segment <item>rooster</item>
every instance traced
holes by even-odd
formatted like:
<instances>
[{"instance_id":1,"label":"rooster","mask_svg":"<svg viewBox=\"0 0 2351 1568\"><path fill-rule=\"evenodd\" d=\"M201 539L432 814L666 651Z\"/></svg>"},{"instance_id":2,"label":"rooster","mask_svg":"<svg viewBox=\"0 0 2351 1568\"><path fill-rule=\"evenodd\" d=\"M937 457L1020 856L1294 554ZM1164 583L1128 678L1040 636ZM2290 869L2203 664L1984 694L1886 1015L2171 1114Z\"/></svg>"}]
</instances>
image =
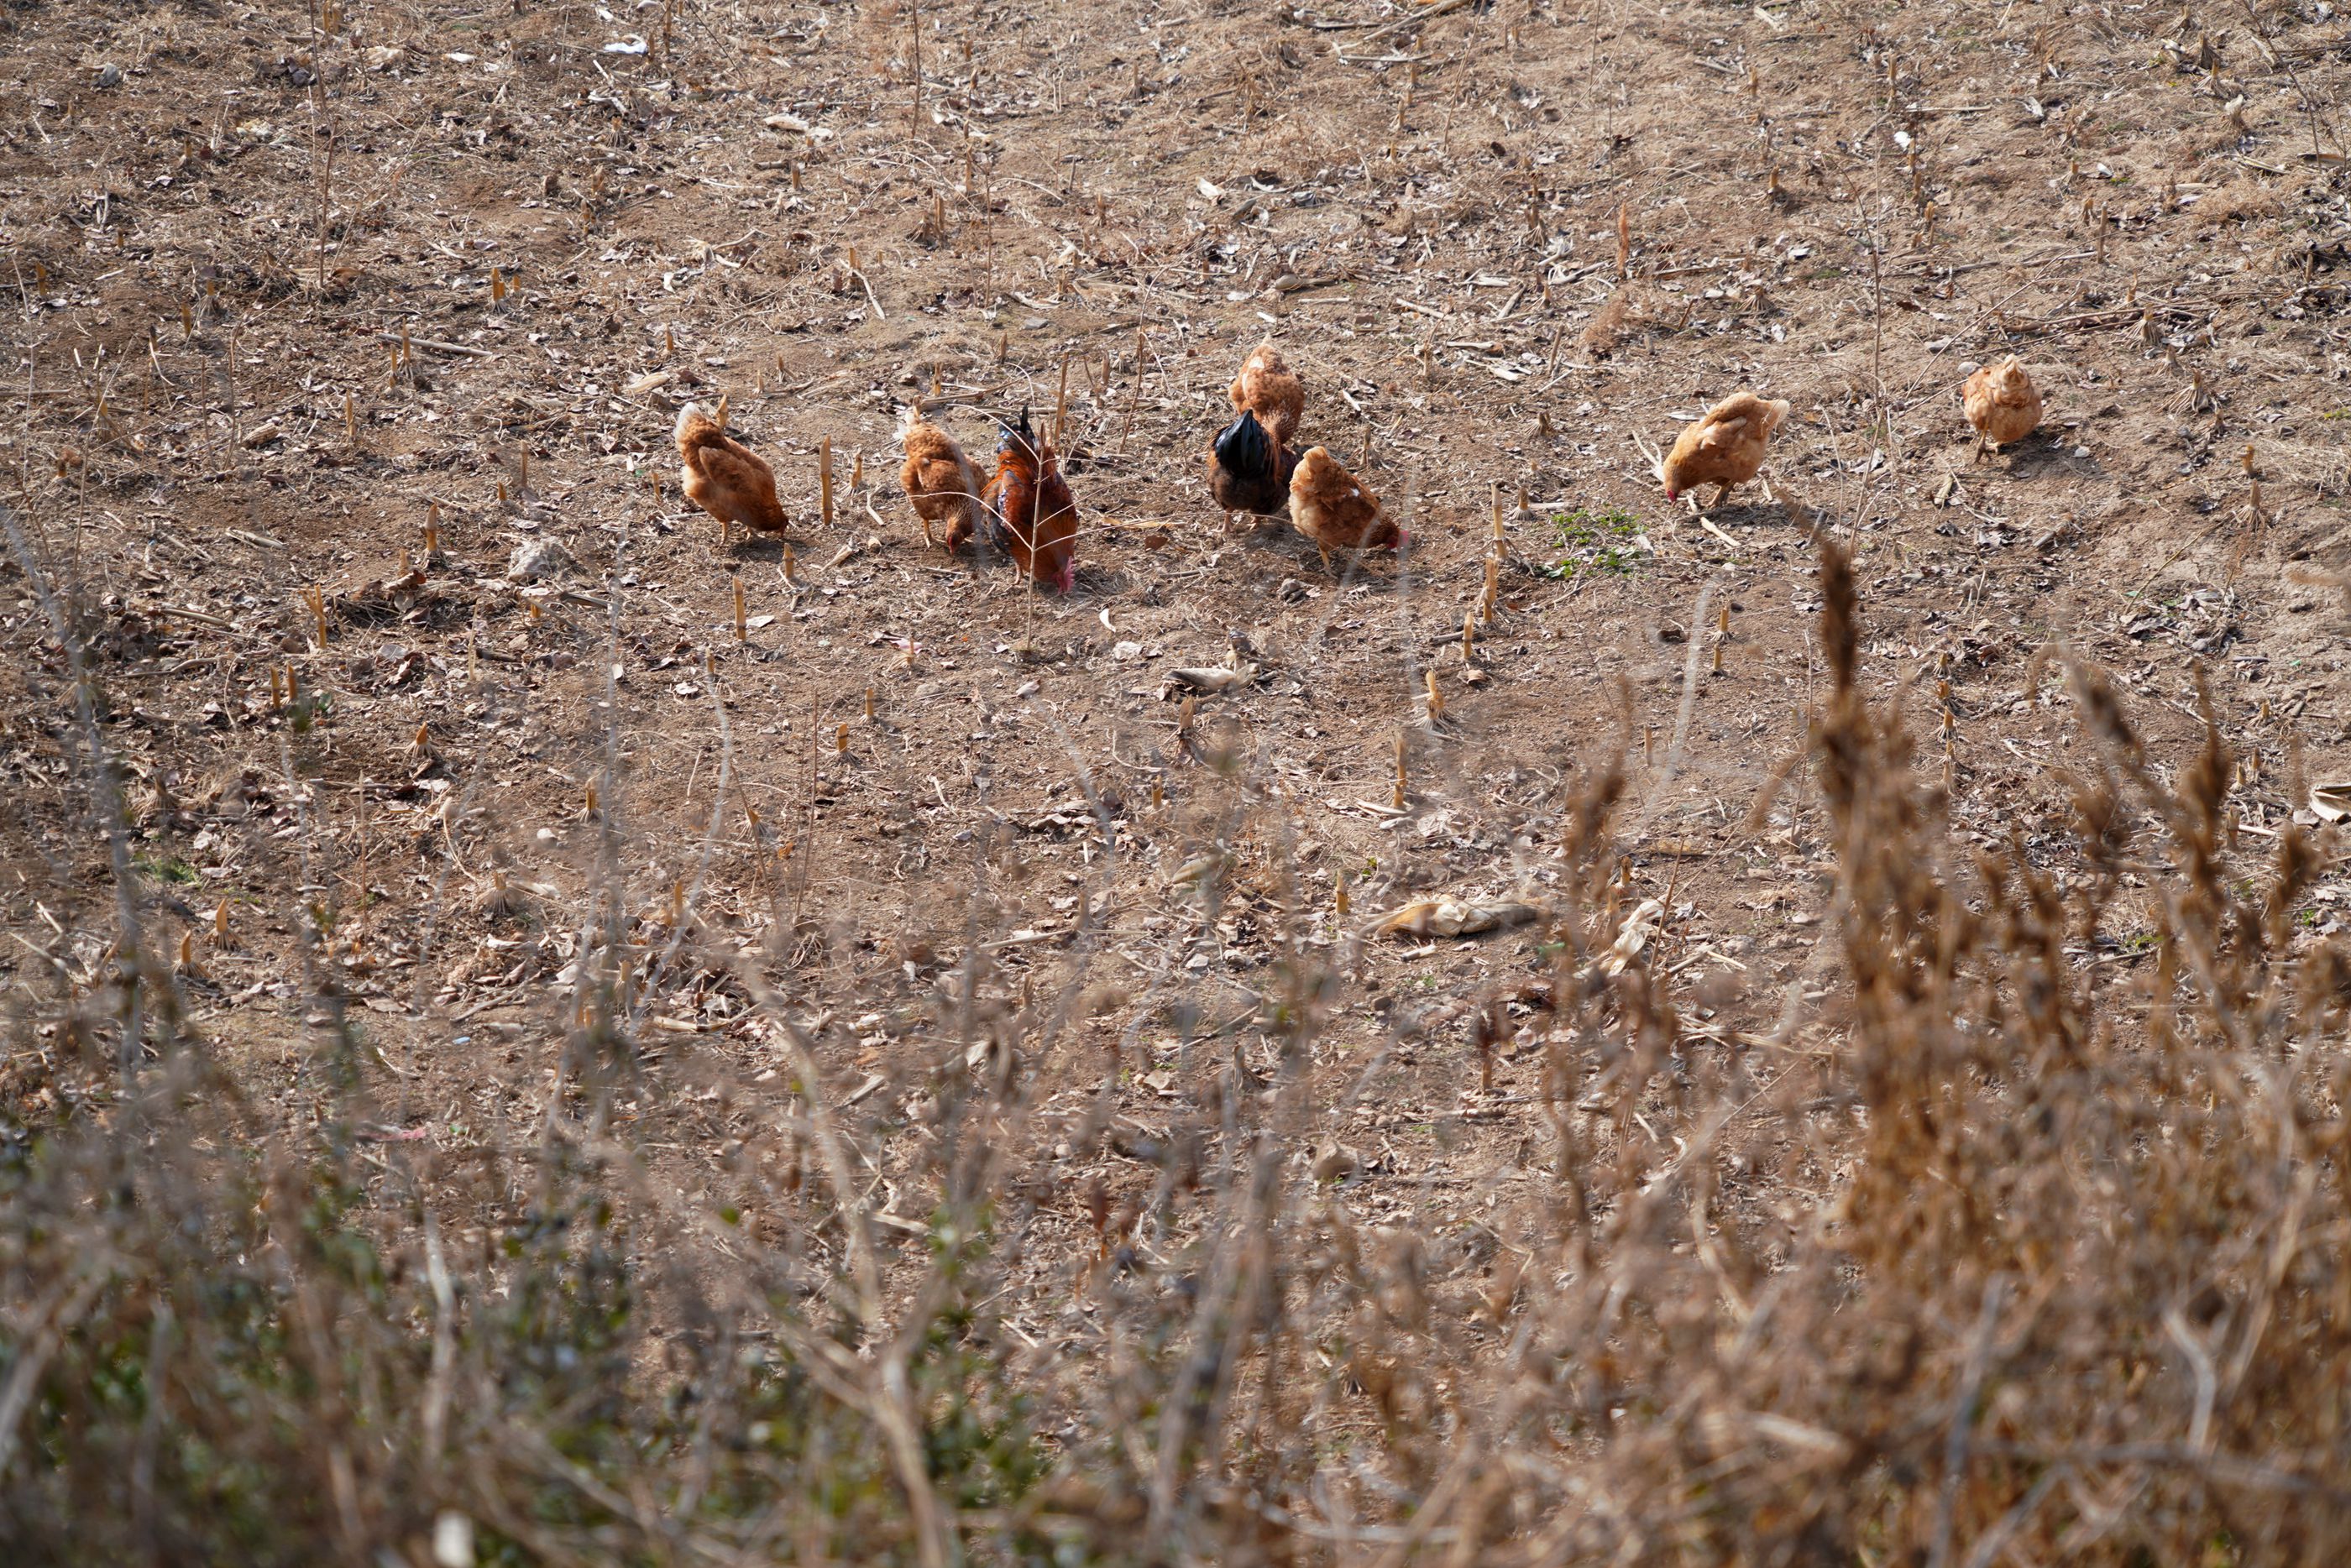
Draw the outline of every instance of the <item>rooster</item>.
<instances>
[{"instance_id":1,"label":"rooster","mask_svg":"<svg viewBox=\"0 0 2351 1568\"><path fill-rule=\"evenodd\" d=\"M1412 541L1407 532L1383 514L1377 498L1366 490L1321 445L1308 449L1298 460L1290 484L1290 509L1294 526L1319 549L1327 569L1332 550L1406 549Z\"/></svg>"},{"instance_id":2,"label":"rooster","mask_svg":"<svg viewBox=\"0 0 2351 1568\"><path fill-rule=\"evenodd\" d=\"M980 502L981 483L972 463L951 435L924 419L918 407L903 410L900 435L905 456L900 479L920 522L926 543L936 543L933 524L945 526L946 547L951 551L961 546L983 524L986 514Z\"/></svg>"},{"instance_id":3,"label":"rooster","mask_svg":"<svg viewBox=\"0 0 2351 1568\"><path fill-rule=\"evenodd\" d=\"M682 465L680 481L686 497L722 523L722 546L726 542L730 524L738 522L758 533L783 533L788 524L778 498L773 472L767 462L725 433L720 424L699 403L688 402L681 410L674 432Z\"/></svg>"},{"instance_id":4,"label":"rooster","mask_svg":"<svg viewBox=\"0 0 2351 1568\"><path fill-rule=\"evenodd\" d=\"M1286 508L1290 481L1299 458L1276 440L1253 412L1246 410L1214 439L1208 456L1208 483L1214 501L1228 513L1228 524L1235 513L1279 516Z\"/></svg>"},{"instance_id":5,"label":"rooster","mask_svg":"<svg viewBox=\"0 0 2351 1568\"><path fill-rule=\"evenodd\" d=\"M1235 410L1252 414L1267 428L1278 448L1287 446L1297 432L1303 414L1304 389L1301 380L1290 370L1274 344L1268 338L1251 351L1228 391Z\"/></svg>"},{"instance_id":6,"label":"rooster","mask_svg":"<svg viewBox=\"0 0 2351 1568\"><path fill-rule=\"evenodd\" d=\"M992 513L989 532L1022 572L1037 582L1048 582L1063 594L1074 589L1073 546L1079 525L1074 500L1050 446L1031 429L1029 411L1025 407L1017 424L1003 427L997 452L997 469L981 497Z\"/></svg>"},{"instance_id":7,"label":"rooster","mask_svg":"<svg viewBox=\"0 0 2351 1568\"><path fill-rule=\"evenodd\" d=\"M1683 431L1659 468L1667 500L1676 502L1697 485L1710 483L1717 486L1713 504L1719 506L1733 488L1754 478L1761 468L1770 439L1792 410L1789 401L1766 400L1744 389L1722 400Z\"/></svg>"},{"instance_id":8,"label":"rooster","mask_svg":"<svg viewBox=\"0 0 2351 1568\"><path fill-rule=\"evenodd\" d=\"M1962 388L1963 410L1978 435L1978 455L1987 444L1995 449L2020 441L2040 425L2043 410L2041 394L2018 359L2011 355L2001 365L1981 367L1968 378Z\"/></svg>"}]
</instances>

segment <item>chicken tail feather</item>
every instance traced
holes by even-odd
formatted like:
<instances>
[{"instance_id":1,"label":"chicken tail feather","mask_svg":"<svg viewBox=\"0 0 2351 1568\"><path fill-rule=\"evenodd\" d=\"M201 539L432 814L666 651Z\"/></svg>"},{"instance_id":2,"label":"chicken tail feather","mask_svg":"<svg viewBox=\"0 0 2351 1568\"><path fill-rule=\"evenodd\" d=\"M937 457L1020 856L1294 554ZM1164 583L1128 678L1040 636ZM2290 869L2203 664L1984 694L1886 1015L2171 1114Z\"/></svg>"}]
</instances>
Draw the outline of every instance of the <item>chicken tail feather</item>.
<instances>
[{"instance_id":1,"label":"chicken tail feather","mask_svg":"<svg viewBox=\"0 0 2351 1568\"><path fill-rule=\"evenodd\" d=\"M1246 410L1215 438L1214 452L1218 463L1236 475L1251 480L1262 480L1271 476L1275 462L1273 441L1253 413Z\"/></svg>"}]
</instances>

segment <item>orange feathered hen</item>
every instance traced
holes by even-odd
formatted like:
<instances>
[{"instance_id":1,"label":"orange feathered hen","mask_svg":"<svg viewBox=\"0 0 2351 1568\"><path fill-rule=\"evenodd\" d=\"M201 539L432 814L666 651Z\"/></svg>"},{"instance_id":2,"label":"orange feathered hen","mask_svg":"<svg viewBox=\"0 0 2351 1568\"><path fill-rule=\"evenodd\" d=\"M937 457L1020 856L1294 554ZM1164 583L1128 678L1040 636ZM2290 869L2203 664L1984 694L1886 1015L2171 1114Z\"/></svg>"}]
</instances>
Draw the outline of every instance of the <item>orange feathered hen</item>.
<instances>
[{"instance_id":1,"label":"orange feathered hen","mask_svg":"<svg viewBox=\"0 0 2351 1568\"><path fill-rule=\"evenodd\" d=\"M773 472L768 464L732 438L701 405L689 401L681 410L674 432L681 464L681 483L687 498L722 522L722 539L726 525L737 522L757 532L782 533L788 523L778 498Z\"/></svg>"},{"instance_id":2,"label":"orange feathered hen","mask_svg":"<svg viewBox=\"0 0 2351 1568\"><path fill-rule=\"evenodd\" d=\"M997 471L982 495L991 514L987 519L989 533L1024 574L1065 594L1074 588L1073 550L1079 524L1073 496L1058 466L1051 446L1033 431L1025 407L1017 426L1004 427L997 452Z\"/></svg>"},{"instance_id":3,"label":"orange feathered hen","mask_svg":"<svg viewBox=\"0 0 2351 1568\"><path fill-rule=\"evenodd\" d=\"M934 524L945 528L947 549L959 548L983 524L986 514L980 500L981 483L976 470L955 439L942 429L924 420L918 408L904 410L900 433L905 456L900 479L920 522L926 543L935 543Z\"/></svg>"},{"instance_id":4,"label":"orange feathered hen","mask_svg":"<svg viewBox=\"0 0 2351 1568\"><path fill-rule=\"evenodd\" d=\"M1293 524L1301 534L1318 546L1327 568L1332 552L1408 547L1410 535L1384 514L1377 497L1366 490L1321 445L1307 450L1299 459L1290 483L1290 505Z\"/></svg>"},{"instance_id":5,"label":"orange feathered hen","mask_svg":"<svg viewBox=\"0 0 2351 1568\"><path fill-rule=\"evenodd\" d=\"M2012 355L2001 364L1984 366L1968 378L1962 388L1963 410L1982 443L1996 448L2021 441L2039 426L2043 412L2042 397L2019 360Z\"/></svg>"},{"instance_id":6,"label":"orange feathered hen","mask_svg":"<svg viewBox=\"0 0 2351 1568\"><path fill-rule=\"evenodd\" d=\"M1742 389L1717 404L1699 419L1686 427L1661 464L1661 475L1668 501L1677 501L1697 485L1710 483L1718 488L1712 504L1719 505L1731 489L1754 478L1761 466L1771 437L1792 411L1789 401L1764 399Z\"/></svg>"},{"instance_id":7,"label":"orange feathered hen","mask_svg":"<svg viewBox=\"0 0 2351 1568\"><path fill-rule=\"evenodd\" d=\"M1271 436L1276 448L1288 447L1302 419L1305 394L1302 381L1291 372L1270 338L1250 352L1228 393L1235 410L1252 413Z\"/></svg>"}]
</instances>

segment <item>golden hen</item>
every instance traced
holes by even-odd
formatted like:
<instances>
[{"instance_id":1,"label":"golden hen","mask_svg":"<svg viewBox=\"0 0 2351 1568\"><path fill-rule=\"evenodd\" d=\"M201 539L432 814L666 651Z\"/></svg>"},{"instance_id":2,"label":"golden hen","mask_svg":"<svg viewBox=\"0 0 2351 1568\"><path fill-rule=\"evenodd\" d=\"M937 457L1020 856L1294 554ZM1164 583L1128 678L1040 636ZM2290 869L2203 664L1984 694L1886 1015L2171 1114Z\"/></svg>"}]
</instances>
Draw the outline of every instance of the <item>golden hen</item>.
<instances>
[{"instance_id":1,"label":"golden hen","mask_svg":"<svg viewBox=\"0 0 2351 1568\"><path fill-rule=\"evenodd\" d=\"M767 462L727 435L718 422L698 403L688 402L681 410L673 433L682 464L681 483L686 497L722 523L722 543L729 524L739 523L758 533L782 533L788 523L778 498L773 472Z\"/></svg>"},{"instance_id":2,"label":"golden hen","mask_svg":"<svg viewBox=\"0 0 2351 1568\"><path fill-rule=\"evenodd\" d=\"M1050 444L1033 431L1025 407L1017 426L1004 426L998 448L996 472L982 495L991 514L986 519L992 538L1033 581L1050 584L1063 594L1074 589L1073 549L1079 524L1074 501Z\"/></svg>"},{"instance_id":3,"label":"golden hen","mask_svg":"<svg viewBox=\"0 0 2351 1568\"><path fill-rule=\"evenodd\" d=\"M918 407L903 410L900 436L905 455L900 479L921 524L926 544L938 542L932 529L935 524L946 528L946 548L957 549L982 525L986 514L980 500L981 483L976 470L952 435L924 419Z\"/></svg>"},{"instance_id":4,"label":"golden hen","mask_svg":"<svg viewBox=\"0 0 2351 1568\"><path fill-rule=\"evenodd\" d=\"M1286 447L1299 430L1304 408L1304 383L1290 371L1270 338L1253 348L1229 389L1228 397L1236 410L1253 414L1270 432L1277 447Z\"/></svg>"},{"instance_id":5,"label":"golden hen","mask_svg":"<svg viewBox=\"0 0 2351 1568\"><path fill-rule=\"evenodd\" d=\"M1364 488L1322 445L1308 449L1298 460L1290 484L1290 515L1300 534L1317 545L1327 568L1332 550L1405 549L1411 543L1408 532L1384 514L1377 497Z\"/></svg>"},{"instance_id":6,"label":"golden hen","mask_svg":"<svg viewBox=\"0 0 2351 1568\"><path fill-rule=\"evenodd\" d=\"M1677 501L1697 485L1710 483L1718 487L1712 504L1719 505L1731 489L1754 478L1761 466L1770 439L1792 410L1788 400L1766 400L1742 389L1717 404L1699 419L1686 427L1661 464L1661 476L1668 501Z\"/></svg>"},{"instance_id":7,"label":"golden hen","mask_svg":"<svg viewBox=\"0 0 2351 1568\"><path fill-rule=\"evenodd\" d=\"M1978 452L1987 444L1996 449L2021 441L2038 428L2043 411L2042 397L2020 361L2012 355L2001 364L1983 366L1967 379L1961 391L1964 412L1979 437Z\"/></svg>"}]
</instances>

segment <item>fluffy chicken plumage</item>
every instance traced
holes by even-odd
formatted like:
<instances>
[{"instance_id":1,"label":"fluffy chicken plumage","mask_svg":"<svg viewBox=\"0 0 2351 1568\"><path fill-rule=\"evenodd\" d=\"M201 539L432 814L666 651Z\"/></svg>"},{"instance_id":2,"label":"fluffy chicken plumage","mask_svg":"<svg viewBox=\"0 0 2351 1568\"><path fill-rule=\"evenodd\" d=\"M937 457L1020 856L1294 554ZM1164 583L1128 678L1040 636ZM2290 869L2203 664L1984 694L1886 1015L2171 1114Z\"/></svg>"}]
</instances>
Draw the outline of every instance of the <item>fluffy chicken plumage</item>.
<instances>
[{"instance_id":1,"label":"fluffy chicken plumage","mask_svg":"<svg viewBox=\"0 0 2351 1568\"><path fill-rule=\"evenodd\" d=\"M1228 393L1235 410L1251 413L1265 426L1278 446L1286 447L1297 432L1302 418L1305 393L1302 381L1290 371L1271 340L1267 338L1249 353Z\"/></svg>"},{"instance_id":2,"label":"fluffy chicken plumage","mask_svg":"<svg viewBox=\"0 0 2351 1568\"><path fill-rule=\"evenodd\" d=\"M1966 416L1982 441L1995 448L2019 441L2038 427L2043 414L2042 397L2019 360L2012 355L2001 364L1979 369L1963 384L1961 395Z\"/></svg>"},{"instance_id":3,"label":"fluffy chicken plumage","mask_svg":"<svg viewBox=\"0 0 2351 1568\"><path fill-rule=\"evenodd\" d=\"M1677 501L1697 485L1711 483L1718 487L1713 504L1719 505L1731 489L1754 478L1761 466L1771 437L1792 411L1787 400L1764 399L1742 389L1721 401L1684 429L1660 467L1667 499Z\"/></svg>"},{"instance_id":4,"label":"fluffy chicken plumage","mask_svg":"<svg viewBox=\"0 0 2351 1568\"><path fill-rule=\"evenodd\" d=\"M997 468L982 496L993 514L987 518L991 536L1031 580L1049 583L1064 594L1074 588L1073 549L1079 525L1074 500L1050 445L1032 431L1025 408L1017 426L1003 429L997 452Z\"/></svg>"},{"instance_id":5,"label":"fluffy chicken plumage","mask_svg":"<svg viewBox=\"0 0 2351 1568\"><path fill-rule=\"evenodd\" d=\"M1207 459L1208 481L1214 501L1227 512L1277 516L1287 509L1290 483L1299 458L1280 444L1253 413L1246 410L1214 439Z\"/></svg>"},{"instance_id":6,"label":"fluffy chicken plumage","mask_svg":"<svg viewBox=\"0 0 2351 1568\"><path fill-rule=\"evenodd\" d=\"M681 462L681 483L686 497L725 524L738 523L758 533L782 533L788 524L777 493L774 474L768 463L731 437L700 404L689 401L681 410L673 433Z\"/></svg>"},{"instance_id":7,"label":"fluffy chicken plumage","mask_svg":"<svg viewBox=\"0 0 2351 1568\"><path fill-rule=\"evenodd\" d=\"M1383 514L1378 498L1366 490L1321 445L1307 450L1299 459L1290 483L1290 506L1292 522L1301 534L1318 546L1327 567L1332 550L1404 549L1411 544L1408 533Z\"/></svg>"},{"instance_id":8,"label":"fluffy chicken plumage","mask_svg":"<svg viewBox=\"0 0 2351 1568\"><path fill-rule=\"evenodd\" d=\"M976 469L954 438L941 428L924 420L918 408L904 410L900 436L905 455L900 481L920 522L926 543L936 543L933 524L944 527L948 550L957 549L983 525L987 514L980 500L982 485Z\"/></svg>"}]
</instances>

